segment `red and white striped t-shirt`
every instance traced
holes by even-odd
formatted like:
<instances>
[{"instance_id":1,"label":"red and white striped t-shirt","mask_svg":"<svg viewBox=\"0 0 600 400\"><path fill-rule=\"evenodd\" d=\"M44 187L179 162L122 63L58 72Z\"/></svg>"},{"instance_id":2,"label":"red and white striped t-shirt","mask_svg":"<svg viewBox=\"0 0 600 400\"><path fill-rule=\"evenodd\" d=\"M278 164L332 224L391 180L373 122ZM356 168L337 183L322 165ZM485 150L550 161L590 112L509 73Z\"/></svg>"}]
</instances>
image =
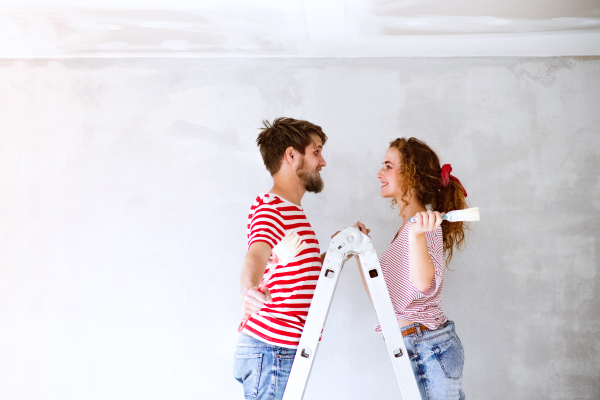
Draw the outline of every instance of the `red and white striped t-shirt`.
<instances>
[{"instance_id":1,"label":"red and white striped t-shirt","mask_svg":"<svg viewBox=\"0 0 600 400\"><path fill-rule=\"evenodd\" d=\"M290 348L297 348L302 332L321 269L320 250L317 238L302 208L274 194L267 193L259 195L252 206L248 218L248 249L253 243L262 241L273 247L278 244L289 230L295 231L306 244L306 248L303 250L286 265L276 265L276 270L267 286L272 296L272 302L264 304L259 312L251 316L244 329L245 333L267 343ZM272 266L269 262L265 273L265 277Z\"/></svg>"},{"instance_id":2,"label":"red and white striped t-shirt","mask_svg":"<svg viewBox=\"0 0 600 400\"><path fill-rule=\"evenodd\" d=\"M444 262L443 239L441 227L433 231L425 232L428 250L435 269L435 274L431 286L425 292L421 292L413 285L410 277L409 258L409 227L412 222L407 222L405 226L388 248L380 257L380 264L397 318L422 324L433 330L448 320L441 308L441 299L444 283ZM377 326L376 331L380 331L380 326Z\"/></svg>"}]
</instances>

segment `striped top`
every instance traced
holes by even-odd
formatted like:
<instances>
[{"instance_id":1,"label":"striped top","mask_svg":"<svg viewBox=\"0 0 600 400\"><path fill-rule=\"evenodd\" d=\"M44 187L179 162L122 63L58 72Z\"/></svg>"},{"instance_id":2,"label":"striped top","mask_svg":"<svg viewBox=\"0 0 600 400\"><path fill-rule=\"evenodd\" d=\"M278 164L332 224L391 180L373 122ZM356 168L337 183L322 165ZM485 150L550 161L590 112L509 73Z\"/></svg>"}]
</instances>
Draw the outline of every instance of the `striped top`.
<instances>
[{"instance_id":1,"label":"striped top","mask_svg":"<svg viewBox=\"0 0 600 400\"><path fill-rule=\"evenodd\" d=\"M435 268L435 274L431 286L425 292L421 292L413 286L410 276L409 261L409 227L412 222L407 222L405 226L388 248L381 256L380 261L381 268L383 273L397 318L422 324L433 330L448 320L441 308L441 299L444 283L444 262L443 239L441 227L433 231L425 232L428 251ZM381 331L380 324L375 331Z\"/></svg>"},{"instance_id":2,"label":"striped top","mask_svg":"<svg viewBox=\"0 0 600 400\"><path fill-rule=\"evenodd\" d=\"M272 248L280 242L289 230L294 230L307 245L303 250L286 265L272 265L269 261L265 272L266 276L270 268L277 267L267 286L272 294L272 302L265 302L260 311L250 317L243 332L264 342L283 347L297 348L302 332L321 269L320 250L317 238L302 208L274 194L260 194L252 205L248 218L248 248L255 242L265 242Z\"/></svg>"}]
</instances>

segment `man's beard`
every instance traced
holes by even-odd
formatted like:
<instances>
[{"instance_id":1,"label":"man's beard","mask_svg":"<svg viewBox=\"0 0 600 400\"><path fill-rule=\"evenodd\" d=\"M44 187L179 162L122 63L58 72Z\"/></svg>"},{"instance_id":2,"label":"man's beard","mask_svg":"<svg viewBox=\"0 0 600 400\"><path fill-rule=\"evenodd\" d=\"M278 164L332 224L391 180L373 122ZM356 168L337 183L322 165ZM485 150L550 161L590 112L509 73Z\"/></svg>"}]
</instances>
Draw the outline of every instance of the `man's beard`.
<instances>
[{"instance_id":1,"label":"man's beard","mask_svg":"<svg viewBox=\"0 0 600 400\"><path fill-rule=\"evenodd\" d=\"M296 173L304 187L305 187L306 191L311 192L318 193L322 191L324 187L324 183L318 172L314 171L311 172L308 168L305 168L305 163L303 158L300 166L297 168Z\"/></svg>"}]
</instances>

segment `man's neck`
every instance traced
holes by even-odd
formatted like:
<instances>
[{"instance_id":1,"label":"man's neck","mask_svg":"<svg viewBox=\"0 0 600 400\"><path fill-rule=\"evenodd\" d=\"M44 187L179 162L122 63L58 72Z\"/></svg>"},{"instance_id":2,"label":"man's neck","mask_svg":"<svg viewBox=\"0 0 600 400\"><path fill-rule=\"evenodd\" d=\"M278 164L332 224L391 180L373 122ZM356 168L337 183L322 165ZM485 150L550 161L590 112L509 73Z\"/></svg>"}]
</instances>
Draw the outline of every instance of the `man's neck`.
<instances>
[{"instance_id":1,"label":"man's neck","mask_svg":"<svg viewBox=\"0 0 600 400\"><path fill-rule=\"evenodd\" d=\"M301 207L301 201L306 190L300 183L296 176L295 179L278 179L279 177L274 177L274 185L269 192L278 195L288 201Z\"/></svg>"}]
</instances>

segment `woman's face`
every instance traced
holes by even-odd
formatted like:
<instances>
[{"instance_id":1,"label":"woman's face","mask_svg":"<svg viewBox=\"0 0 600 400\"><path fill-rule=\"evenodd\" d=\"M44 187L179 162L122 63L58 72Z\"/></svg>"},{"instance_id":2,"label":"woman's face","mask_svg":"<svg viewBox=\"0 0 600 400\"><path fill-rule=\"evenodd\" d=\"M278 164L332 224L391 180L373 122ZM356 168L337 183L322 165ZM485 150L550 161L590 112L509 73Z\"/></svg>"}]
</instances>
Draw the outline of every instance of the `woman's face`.
<instances>
[{"instance_id":1,"label":"woman's face","mask_svg":"<svg viewBox=\"0 0 600 400\"><path fill-rule=\"evenodd\" d=\"M400 156L398 150L394 148L389 148L385 154L382 167L377 174L377 179L379 179L381 183L381 187L380 196L384 198L395 198L399 197L402 177L399 173L400 167Z\"/></svg>"}]
</instances>

